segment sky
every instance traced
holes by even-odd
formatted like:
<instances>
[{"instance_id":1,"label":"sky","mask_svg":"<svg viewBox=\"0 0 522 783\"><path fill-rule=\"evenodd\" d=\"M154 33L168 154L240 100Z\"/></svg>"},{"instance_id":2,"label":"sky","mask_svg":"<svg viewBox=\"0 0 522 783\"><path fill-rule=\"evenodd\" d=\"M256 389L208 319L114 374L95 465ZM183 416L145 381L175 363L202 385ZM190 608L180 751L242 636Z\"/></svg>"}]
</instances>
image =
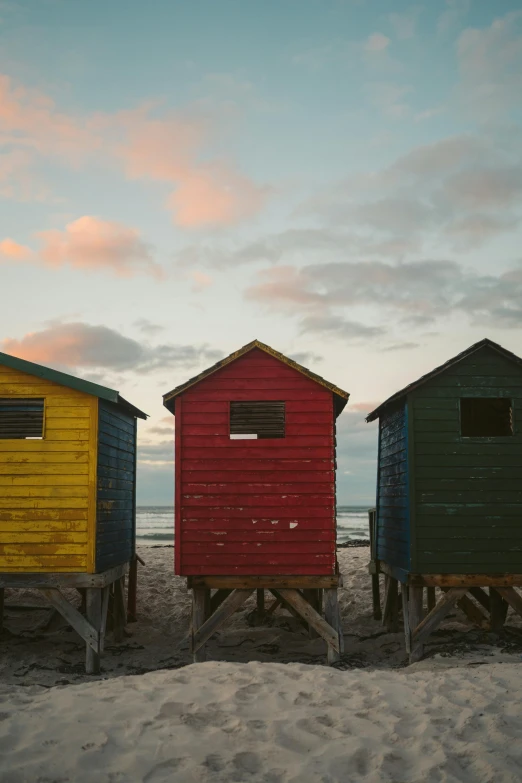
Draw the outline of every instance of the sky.
<instances>
[{"instance_id":1,"label":"sky","mask_svg":"<svg viewBox=\"0 0 522 783\"><path fill-rule=\"evenodd\" d=\"M173 503L173 417L162 405L162 395L255 337L293 358L350 393L350 401L338 421L338 503L372 505L375 495L377 432L364 416L392 393L485 336L522 355L522 6L519 0L432 0L418 3L371 0L148 0L0 0L0 350L110 386L151 416L139 425L138 503Z\"/></svg>"}]
</instances>

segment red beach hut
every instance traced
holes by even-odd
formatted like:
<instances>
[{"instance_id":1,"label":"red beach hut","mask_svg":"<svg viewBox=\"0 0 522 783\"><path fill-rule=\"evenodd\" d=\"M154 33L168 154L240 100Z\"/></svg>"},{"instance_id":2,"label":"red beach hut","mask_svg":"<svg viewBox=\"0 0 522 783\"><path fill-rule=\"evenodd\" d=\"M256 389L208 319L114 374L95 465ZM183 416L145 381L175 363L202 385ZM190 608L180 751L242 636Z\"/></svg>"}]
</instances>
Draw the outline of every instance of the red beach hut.
<instances>
[{"instance_id":1,"label":"red beach hut","mask_svg":"<svg viewBox=\"0 0 522 783\"><path fill-rule=\"evenodd\" d=\"M338 580L336 558L335 471L335 421L349 400L347 393L256 339L190 380L164 395L164 405L176 416L175 465L175 572L188 578L194 593L194 634L214 619L214 624L253 589L258 589L258 611L263 614L262 596L268 588L282 605L291 605L298 613L313 611L325 626L317 591L325 589L335 592L335 612ZM306 620L320 632L307 615Z\"/></svg>"}]
</instances>

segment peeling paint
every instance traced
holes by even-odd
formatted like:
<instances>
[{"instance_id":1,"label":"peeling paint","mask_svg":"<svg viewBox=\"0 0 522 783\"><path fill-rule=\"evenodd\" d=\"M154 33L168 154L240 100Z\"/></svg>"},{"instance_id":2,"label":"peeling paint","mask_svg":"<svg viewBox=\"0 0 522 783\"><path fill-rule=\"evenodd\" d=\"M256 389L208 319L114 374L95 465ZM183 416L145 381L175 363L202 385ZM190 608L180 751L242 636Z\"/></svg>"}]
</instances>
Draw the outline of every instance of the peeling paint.
<instances>
[{"instance_id":1,"label":"peeling paint","mask_svg":"<svg viewBox=\"0 0 522 783\"><path fill-rule=\"evenodd\" d=\"M278 524L279 522L279 520L271 520L271 524L274 525Z\"/></svg>"},{"instance_id":2,"label":"peeling paint","mask_svg":"<svg viewBox=\"0 0 522 783\"><path fill-rule=\"evenodd\" d=\"M297 522L290 522L289 526L291 530L292 529L295 528L299 525L298 524Z\"/></svg>"}]
</instances>

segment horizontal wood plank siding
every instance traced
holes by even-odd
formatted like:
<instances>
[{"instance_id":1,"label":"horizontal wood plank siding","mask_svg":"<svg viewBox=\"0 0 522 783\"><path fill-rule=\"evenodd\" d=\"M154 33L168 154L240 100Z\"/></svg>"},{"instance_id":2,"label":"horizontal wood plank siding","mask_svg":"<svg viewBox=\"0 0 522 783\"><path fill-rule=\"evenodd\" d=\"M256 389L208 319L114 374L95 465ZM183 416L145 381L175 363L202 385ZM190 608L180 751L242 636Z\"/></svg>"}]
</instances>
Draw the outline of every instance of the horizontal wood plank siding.
<instances>
[{"instance_id":1,"label":"horizontal wood plank siding","mask_svg":"<svg viewBox=\"0 0 522 783\"><path fill-rule=\"evenodd\" d=\"M134 495L136 438L135 433L135 419L111 403L100 400L99 407L98 439L97 492L96 559L96 572L100 572L120 564L129 562L135 551L135 510Z\"/></svg>"},{"instance_id":2,"label":"horizontal wood plank siding","mask_svg":"<svg viewBox=\"0 0 522 783\"><path fill-rule=\"evenodd\" d=\"M408 447L406 406L404 404L399 408L385 413L380 417L379 436L379 453L376 534L376 549L377 557L392 566L408 570L410 563L410 541L408 495L408 462L407 455Z\"/></svg>"},{"instance_id":3,"label":"horizontal wood plank siding","mask_svg":"<svg viewBox=\"0 0 522 783\"><path fill-rule=\"evenodd\" d=\"M332 393L283 363L255 349L183 393L179 416L176 408L176 427L180 441L178 458L179 504L177 523L180 573L184 575L206 574L210 575L331 574L335 572L335 501L333 403ZM230 401L285 401L285 438L232 441L229 436L229 409Z\"/></svg>"},{"instance_id":4,"label":"horizontal wood plank siding","mask_svg":"<svg viewBox=\"0 0 522 783\"><path fill-rule=\"evenodd\" d=\"M89 556L89 489L95 474L95 463L91 454L96 445L90 443L91 422L97 414L97 398L21 372L0 366L0 397L39 397L44 399L44 438L40 440L0 439L0 572L63 572L86 571L93 566Z\"/></svg>"},{"instance_id":5,"label":"horizontal wood plank siding","mask_svg":"<svg viewBox=\"0 0 522 783\"><path fill-rule=\"evenodd\" d=\"M515 364L489 348L485 348L459 363L417 390L413 396L416 478L415 492L416 514L417 570L422 573L496 573L522 570L522 402L522 370ZM514 435L505 437L463 438L460 434L459 398L480 396L507 397L513 400Z\"/></svg>"}]
</instances>

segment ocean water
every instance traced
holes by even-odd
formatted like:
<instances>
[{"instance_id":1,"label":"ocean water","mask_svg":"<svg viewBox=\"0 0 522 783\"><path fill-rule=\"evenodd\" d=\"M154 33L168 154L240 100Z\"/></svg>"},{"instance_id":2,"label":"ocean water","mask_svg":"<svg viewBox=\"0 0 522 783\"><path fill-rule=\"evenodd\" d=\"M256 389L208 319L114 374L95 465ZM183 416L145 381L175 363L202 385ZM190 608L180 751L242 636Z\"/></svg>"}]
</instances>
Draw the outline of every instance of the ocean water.
<instances>
[{"instance_id":1,"label":"ocean water","mask_svg":"<svg viewBox=\"0 0 522 783\"><path fill-rule=\"evenodd\" d=\"M174 538L174 508L162 506L137 506L137 545L148 546L173 544ZM368 539L368 506L339 506L337 510L337 542L342 543L356 539Z\"/></svg>"}]
</instances>

